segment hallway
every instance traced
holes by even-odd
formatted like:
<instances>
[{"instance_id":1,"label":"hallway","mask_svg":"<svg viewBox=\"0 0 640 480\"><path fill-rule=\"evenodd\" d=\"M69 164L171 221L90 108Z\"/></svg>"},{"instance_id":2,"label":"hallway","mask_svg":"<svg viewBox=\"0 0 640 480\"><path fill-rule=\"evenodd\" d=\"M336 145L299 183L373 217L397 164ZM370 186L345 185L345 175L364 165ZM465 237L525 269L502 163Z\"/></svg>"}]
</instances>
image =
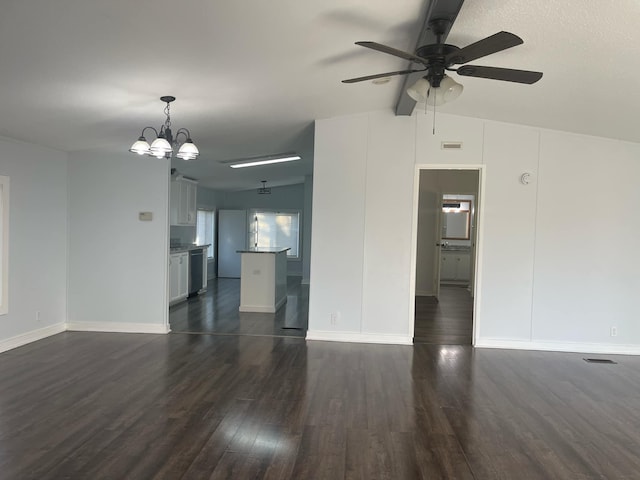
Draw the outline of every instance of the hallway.
<instances>
[{"instance_id":1,"label":"hallway","mask_svg":"<svg viewBox=\"0 0 640 480\"><path fill-rule=\"evenodd\" d=\"M414 343L425 343L441 345L471 345L473 330L473 299L466 286L441 285L439 298L423 296L417 296L415 302L415 320Z\"/></svg>"}]
</instances>

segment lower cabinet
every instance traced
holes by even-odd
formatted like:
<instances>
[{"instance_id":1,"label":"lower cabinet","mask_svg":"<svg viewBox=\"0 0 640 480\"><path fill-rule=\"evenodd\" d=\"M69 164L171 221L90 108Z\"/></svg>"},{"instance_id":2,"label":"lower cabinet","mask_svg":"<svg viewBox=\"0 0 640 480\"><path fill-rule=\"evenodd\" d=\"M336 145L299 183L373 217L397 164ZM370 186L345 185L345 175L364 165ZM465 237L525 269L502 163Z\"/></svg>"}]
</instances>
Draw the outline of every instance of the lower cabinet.
<instances>
[{"instance_id":1,"label":"lower cabinet","mask_svg":"<svg viewBox=\"0 0 640 480\"><path fill-rule=\"evenodd\" d=\"M440 280L443 282L452 281L450 282L465 283L470 281L471 271L470 252L442 252L441 257L441 261Z\"/></svg>"},{"instance_id":2,"label":"lower cabinet","mask_svg":"<svg viewBox=\"0 0 640 480\"><path fill-rule=\"evenodd\" d=\"M169 255L169 304L174 303L187 298L188 294L189 268L189 256L188 252L182 252Z\"/></svg>"}]
</instances>

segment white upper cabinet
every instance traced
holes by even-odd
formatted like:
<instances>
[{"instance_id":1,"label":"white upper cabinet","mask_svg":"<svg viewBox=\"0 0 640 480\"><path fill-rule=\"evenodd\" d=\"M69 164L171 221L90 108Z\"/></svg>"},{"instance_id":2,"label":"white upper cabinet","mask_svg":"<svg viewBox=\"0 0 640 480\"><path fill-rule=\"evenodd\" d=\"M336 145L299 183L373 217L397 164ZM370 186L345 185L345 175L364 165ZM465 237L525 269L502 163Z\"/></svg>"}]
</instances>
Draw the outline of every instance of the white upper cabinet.
<instances>
[{"instance_id":1,"label":"white upper cabinet","mask_svg":"<svg viewBox=\"0 0 640 480\"><path fill-rule=\"evenodd\" d=\"M197 191L197 182L182 178L178 178L171 181L170 204L170 225L187 226L196 226Z\"/></svg>"}]
</instances>

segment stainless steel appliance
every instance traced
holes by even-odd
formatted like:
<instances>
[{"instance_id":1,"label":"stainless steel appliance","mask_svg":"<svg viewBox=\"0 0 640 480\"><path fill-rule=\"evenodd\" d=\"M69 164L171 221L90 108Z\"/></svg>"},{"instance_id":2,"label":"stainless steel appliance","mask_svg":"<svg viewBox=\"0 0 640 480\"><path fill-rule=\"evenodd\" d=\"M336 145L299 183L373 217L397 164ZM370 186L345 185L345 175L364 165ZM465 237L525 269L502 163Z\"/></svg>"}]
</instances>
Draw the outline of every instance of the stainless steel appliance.
<instances>
[{"instance_id":1,"label":"stainless steel appliance","mask_svg":"<svg viewBox=\"0 0 640 480\"><path fill-rule=\"evenodd\" d=\"M190 273L189 276L189 296L196 295L203 287L203 273L204 249L189 250L189 269Z\"/></svg>"}]
</instances>

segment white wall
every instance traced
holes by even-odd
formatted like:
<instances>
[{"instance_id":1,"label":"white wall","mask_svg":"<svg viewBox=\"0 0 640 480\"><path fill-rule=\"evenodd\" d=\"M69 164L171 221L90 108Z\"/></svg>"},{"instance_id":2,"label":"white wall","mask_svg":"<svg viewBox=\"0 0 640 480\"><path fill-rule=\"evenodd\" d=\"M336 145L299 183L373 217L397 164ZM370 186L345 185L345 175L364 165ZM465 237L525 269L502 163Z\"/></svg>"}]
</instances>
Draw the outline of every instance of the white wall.
<instances>
[{"instance_id":1,"label":"white wall","mask_svg":"<svg viewBox=\"0 0 640 480\"><path fill-rule=\"evenodd\" d=\"M615 248L616 242L634 242L640 234L640 217L632 209L640 203L640 190L633 184L640 175L640 145L462 117L438 114L437 135L431 135L431 118L421 114L408 118L385 111L317 121L315 141L313 247L308 338L409 343L412 337L414 273L409 257L414 244L414 190L419 165L476 166L482 168L479 257L481 275L476 285L476 344L482 346L562 350L640 353L640 308L633 302L634 292L640 291L640 252L633 248ZM463 150L441 150L441 141L463 141ZM532 174L532 184L522 185L518 179L524 171ZM610 208L618 199L632 210ZM618 327L618 337L609 337L610 326Z\"/></svg>"},{"instance_id":2,"label":"white wall","mask_svg":"<svg viewBox=\"0 0 640 480\"><path fill-rule=\"evenodd\" d=\"M308 338L350 339L352 333L360 334L364 333L362 326L363 274L365 207L368 119L367 115L357 115L316 122L315 129L313 208L312 231L312 252L310 272L309 325Z\"/></svg>"},{"instance_id":3,"label":"white wall","mask_svg":"<svg viewBox=\"0 0 640 480\"><path fill-rule=\"evenodd\" d=\"M221 207L224 203L224 193L206 187L198 186L197 191L197 207L207 209L216 209Z\"/></svg>"},{"instance_id":4,"label":"white wall","mask_svg":"<svg viewBox=\"0 0 640 480\"><path fill-rule=\"evenodd\" d=\"M130 155L87 154L82 152L70 154L69 162L69 328L74 330L135 331L157 333L166 332L168 327L166 289L169 232L168 227L169 167L167 160ZM138 221L138 213L143 211L153 212L153 220L149 222Z\"/></svg>"},{"instance_id":5,"label":"white wall","mask_svg":"<svg viewBox=\"0 0 640 480\"><path fill-rule=\"evenodd\" d=\"M10 176L9 298L9 313L0 317L0 352L64 330L67 310L67 157L65 153L7 139L0 139L0 175Z\"/></svg>"},{"instance_id":6,"label":"white wall","mask_svg":"<svg viewBox=\"0 0 640 480\"><path fill-rule=\"evenodd\" d=\"M637 210L640 205L640 145L604 139L542 131L536 228L532 336L537 341L552 342L559 338L581 343L600 344L603 340L620 348L627 344L640 345L640 308L637 298L640 287L640 254L637 245L640 232L640 215ZM610 337L610 326L617 326L618 337Z\"/></svg>"},{"instance_id":7,"label":"white wall","mask_svg":"<svg viewBox=\"0 0 640 480\"><path fill-rule=\"evenodd\" d=\"M311 247L312 218L313 186L313 177L310 175L305 176L304 189L304 201L302 239L302 253L303 257L302 270L302 284L309 284L310 280L310 269Z\"/></svg>"}]
</instances>

